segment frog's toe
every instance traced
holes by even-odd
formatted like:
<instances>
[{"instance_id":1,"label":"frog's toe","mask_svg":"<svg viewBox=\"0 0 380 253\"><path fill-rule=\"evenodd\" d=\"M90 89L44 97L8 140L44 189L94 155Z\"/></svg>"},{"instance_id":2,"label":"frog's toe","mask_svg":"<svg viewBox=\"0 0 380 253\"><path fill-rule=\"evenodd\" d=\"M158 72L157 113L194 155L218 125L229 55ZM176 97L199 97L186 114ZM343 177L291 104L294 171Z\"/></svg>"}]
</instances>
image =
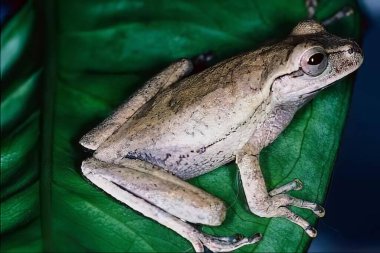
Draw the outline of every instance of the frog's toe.
<instances>
[{"instance_id":1,"label":"frog's toe","mask_svg":"<svg viewBox=\"0 0 380 253\"><path fill-rule=\"evenodd\" d=\"M272 196L278 195L284 193L294 190L300 190L303 188L303 184L301 180L297 179L294 179L294 180L286 184L276 188L269 192L269 195Z\"/></svg>"},{"instance_id":2,"label":"frog's toe","mask_svg":"<svg viewBox=\"0 0 380 253\"><path fill-rule=\"evenodd\" d=\"M227 237L219 237L208 235L203 234L201 238L200 239L204 246L208 249L214 252L227 252L232 251L241 247L245 245L253 244L256 243L262 239L262 235L260 233L256 233L250 237L244 237L243 235L237 234L233 236Z\"/></svg>"},{"instance_id":3,"label":"frog's toe","mask_svg":"<svg viewBox=\"0 0 380 253\"><path fill-rule=\"evenodd\" d=\"M305 231L310 237L315 238L317 235L317 231L314 227L310 226L306 228Z\"/></svg>"},{"instance_id":4,"label":"frog's toe","mask_svg":"<svg viewBox=\"0 0 380 253\"><path fill-rule=\"evenodd\" d=\"M272 202L273 202L275 206L290 206L290 205L302 208L311 210L316 215L319 217L323 217L325 215L325 211L323 207L315 203L295 198L285 194L283 194L293 190L300 190L304 187L303 186L302 182L298 179L294 179L293 181L277 188L276 188L268 193L272 198Z\"/></svg>"},{"instance_id":5,"label":"frog's toe","mask_svg":"<svg viewBox=\"0 0 380 253\"><path fill-rule=\"evenodd\" d=\"M317 4L318 6L318 1L316 0L305 0L305 4L308 12L308 17L309 19L313 19L315 15Z\"/></svg>"},{"instance_id":6,"label":"frog's toe","mask_svg":"<svg viewBox=\"0 0 380 253\"><path fill-rule=\"evenodd\" d=\"M194 68L193 72L196 73L200 72L207 68L209 66L209 62L214 58L214 54L212 51L208 51L206 52L194 57L191 59L193 64Z\"/></svg>"},{"instance_id":7,"label":"frog's toe","mask_svg":"<svg viewBox=\"0 0 380 253\"><path fill-rule=\"evenodd\" d=\"M312 210L316 215L320 217L324 217L325 213L325 209L321 206L317 204L316 204L315 208Z\"/></svg>"},{"instance_id":8,"label":"frog's toe","mask_svg":"<svg viewBox=\"0 0 380 253\"><path fill-rule=\"evenodd\" d=\"M323 207L316 203L300 199L290 196L286 194L279 194L272 197L271 198L272 205L275 207L289 206L293 206L305 209L309 209L310 210L316 215L319 217L323 217L325 215L325 211Z\"/></svg>"},{"instance_id":9,"label":"frog's toe","mask_svg":"<svg viewBox=\"0 0 380 253\"><path fill-rule=\"evenodd\" d=\"M310 210L319 217L323 217L325 215L325 211L323 207L316 203L296 198L291 196L285 193L294 190L299 190L303 188L302 182L298 179L294 179L293 181L277 188L269 192L269 197L260 202L256 202L254 206L253 204L250 208L252 212L262 217L280 217L285 218L289 220L303 228L307 234L311 237L315 237L317 235L317 231L304 219L293 212L287 207L292 206Z\"/></svg>"},{"instance_id":10,"label":"frog's toe","mask_svg":"<svg viewBox=\"0 0 380 253\"><path fill-rule=\"evenodd\" d=\"M272 217L280 217L285 218L296 224L302 228L303 228L306 233L311 237L313 237L313 238L317 236L317 230L307 221L298 215L291 211L286 207L282 207L284 206L280 207L275 211L275 215Z\"/></svg>"},{"instance_id":11,"label":"frog's toe","mask_svg":"<svg viewBox=\"0 0 380 253\"><path fill-rule=\"evenodd\" d=\"M214 53L212 51L208 51L206 52L201 54L195 57L194 60L196 63L197 61L204 62L210 62L214 57Z\"/></svg>"}]
</instances>

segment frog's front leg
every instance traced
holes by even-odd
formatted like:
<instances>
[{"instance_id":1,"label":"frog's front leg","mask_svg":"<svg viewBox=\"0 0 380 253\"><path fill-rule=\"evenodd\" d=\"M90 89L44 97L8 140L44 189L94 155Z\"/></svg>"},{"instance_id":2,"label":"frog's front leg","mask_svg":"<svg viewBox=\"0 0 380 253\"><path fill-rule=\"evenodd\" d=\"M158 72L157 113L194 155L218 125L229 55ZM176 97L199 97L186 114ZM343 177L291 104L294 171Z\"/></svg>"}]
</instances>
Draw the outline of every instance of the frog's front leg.
<instances>
[{"instance_id":1,"label":"frog's front leg","mask_svg":"<svg viewBox=\"0 0 380 253\"><path fill-rule=\"evenodd\" d=\"M82 163L82 171L86 178L115 198L124 203L133 209L169 228L173 230L191 242L194 248L198 252L204 252L204 246L213 251L218 252L231 251L245 245L255 243L261 239L261 235L257 234L247 238L239 235L232 237L216 237L204 234L193 227L190 223L195 223L213 226L220 225L225 218L226 208L223 202L215 197L166 172L155 166L141 160L124 159L121 164L111 164L103 162L94 158L90 158Z\"/></svg>"},{"instance_id":2,"label":"frog's front leg","mask_svg":"<svg viewBox=\"0 0 380 253\"><path fill-rule=\"evenodd\" d=\"M135 112L162 90L166 88L184 77L190 74L193 69L193 63L187 59L183 59L172 64L145 83L143 87L136 92L129 100L124 103L110 116L103 121L100 125L93 129L81 138L80 144L88 149L95 150L122 125L131 117L133 116Z\"/></svg>"},{"instance_id":3,"label":"frog's front leg","mask_svg":"<svg viewBox=\"0 0 380 253\"><path fill-rule=\"evenodd\" d=\"M237 155L236 161L239 168L240 174L248 205L251 211L255 214L262 217L280 217L285 218L302 227L309 236L314 237L316 236L317 232L308 222L288 209L288 206L295 206L312 210L317 216L322 217L324 216L324 209L320 206L318 204L298 199L290 196L285 193L291 190L298 190L302 188L302 185L298 179L285 185L268 192L259 163L259 157L260 156L242 152Z\"/></svg>"}]
</instances>

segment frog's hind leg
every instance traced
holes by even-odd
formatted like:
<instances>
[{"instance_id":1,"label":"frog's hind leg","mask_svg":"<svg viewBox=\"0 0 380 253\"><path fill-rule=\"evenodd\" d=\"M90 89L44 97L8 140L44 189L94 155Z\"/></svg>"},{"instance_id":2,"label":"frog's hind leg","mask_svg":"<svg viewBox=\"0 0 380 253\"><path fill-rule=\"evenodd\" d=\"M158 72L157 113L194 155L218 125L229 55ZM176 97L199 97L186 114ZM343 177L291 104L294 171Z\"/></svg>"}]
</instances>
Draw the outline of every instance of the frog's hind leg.
<instances>
[{"instance_id":1,"label":"frog's hind leg","mask_svg":"<svg viewBox=\"0 0 380 253\"><path fill-rule=\"evenodd\" d=\"M324 26L326 26L330 25L343 18L349 16L353 14L353 10L351 7L345 6L347 7L344 7L333 15L333 16L330 17L321 22ZM315 19L315 15L317 6L318 4L318 0L305 0L305 4L308 12L308 18L311 19Z\"/></svg>"},{"instance_id":2,"label":"frog's hind leg","mask_svg":"<svg viewBox=\"0 0 380 253\"><path fill-rule=\"evenodd\" d=\"M92 158L83 162L82 167L83 174L96 185L112 196L135 210L169 228L173 230L191 242L194 248L198 252L204 252L204 246L211 250L218 252L231 251L245 245L255 243L261 239L261 235L257 234L247 238L239 235L232 237L216 237L204 234L187 222L210 225L213 226L220 225L224 220L226 209L223 202L215 197L164 171L152 165L142 161L137 160L125 159L122 164L109 164Z\"/></svg>"},{"instance_id":3,"label":"frog's hind leg","mask_svg":"<svg viewBox=\"0 0 380 253\"><path fill-rule=\"evenodd\" d=\"M131 117L133 116L135 112L162 90L176 82L191 73L193 69L193 65L191 61L186 59L183 59L174 63L145 83L145 85L140 89L127 101L120 106L113 114L103 121L100 125L93 129L81 138L80 144L88 149L95 150L122 125Z\"/></svg>"}]
</instances>

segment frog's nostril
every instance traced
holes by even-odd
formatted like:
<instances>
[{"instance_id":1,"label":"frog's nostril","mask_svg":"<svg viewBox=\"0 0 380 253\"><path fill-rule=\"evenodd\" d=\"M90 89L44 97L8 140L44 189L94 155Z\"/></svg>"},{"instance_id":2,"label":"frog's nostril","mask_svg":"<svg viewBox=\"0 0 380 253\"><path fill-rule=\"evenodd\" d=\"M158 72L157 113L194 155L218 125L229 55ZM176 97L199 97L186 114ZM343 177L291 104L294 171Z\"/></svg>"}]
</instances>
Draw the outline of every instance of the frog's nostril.
<instances>
[{"instance_id":1,"label":"frog's nostril","mask_svg":"<svg viewBox=\"0 0 380 253\"><path fill-rule=\"evenodd\" d=\"M358 45L357 43L353 42L350 46L350 47L347 52L350 54L357 53L362 54L362 50L361 49Z\"/></svg>"}]
</instances>

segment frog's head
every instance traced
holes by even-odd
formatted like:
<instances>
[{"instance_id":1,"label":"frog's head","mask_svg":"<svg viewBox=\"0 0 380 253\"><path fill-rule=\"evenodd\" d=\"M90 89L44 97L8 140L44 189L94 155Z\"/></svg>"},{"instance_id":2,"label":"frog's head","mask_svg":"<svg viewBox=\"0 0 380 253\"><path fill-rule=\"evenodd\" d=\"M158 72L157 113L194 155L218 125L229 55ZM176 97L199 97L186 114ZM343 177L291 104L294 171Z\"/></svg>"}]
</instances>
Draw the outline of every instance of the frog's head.
<instances>
[{"instance_id":1,"label":"frog's head","mask_svg":"<svg viewBox=\"0 0 380 253\"><path fill-rule=\"evenodd\" d=\"M272 97L279 104L293 102L301 104L311 98L320 91L324 89L337 80L356 70L361 64L363 60L363 56L361 50L355 42L330 34L319 24L314 21L305 21L298 24L293 30L289 37L283 43L287 44L288 55L281 74L275 77L271 87Z\"/></svg>"}]
</instances>

